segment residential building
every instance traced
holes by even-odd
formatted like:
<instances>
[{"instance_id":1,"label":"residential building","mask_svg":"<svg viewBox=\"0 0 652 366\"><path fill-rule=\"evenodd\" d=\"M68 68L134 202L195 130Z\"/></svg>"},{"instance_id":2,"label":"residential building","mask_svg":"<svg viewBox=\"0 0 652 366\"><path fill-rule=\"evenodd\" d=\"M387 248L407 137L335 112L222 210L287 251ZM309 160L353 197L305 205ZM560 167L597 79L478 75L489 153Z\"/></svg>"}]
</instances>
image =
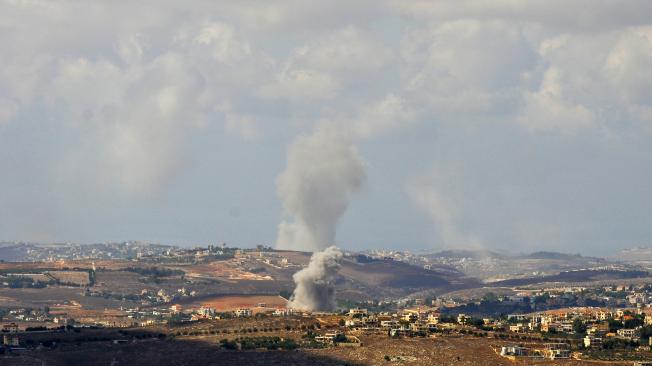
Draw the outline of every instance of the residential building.
<instances>
[{"instance_id":1,"label":"residential building","mask_svg":"<svg viewBox=\"0 0 652 366\"><path fill-rule=\"evenodd\" d=\"M634 339L639 337L640 333L640 328L637 328L633 329L618 329L617 331L617 335L622 338L630 339Z\"/></svg>"},{"instance_id":2,"label":"residential building","mask_svg":"<svg viewBox=\"0 0 652 366\"><path fill-rule=\"evenodd\" d=\"M234 311L234 315L237 317L250 317L252 316L252 312L251 309L245 308L239 308Z\"/></svg>"},{"instance_id":3,"label":"residential building","mask_svg":"<svg viewBox=\"0 0 652 366\"><path fill-rule=\"evenodd\" d=\"M9 333L14 333L18 332L18 325L15 323L9 323L11 324L7 324L3 325L3 327L2 332Z\"/></svg>"},{"instance_id":4,"label":"residential building","mask_svg":"<svg viewBox=\"0 0 652 366\"><path fill-rule=\"evenodd\" d=\"M19 342L19 336L5 335L3 337L3 344L6 346L12 346L17 347L20 345Z\"/></svg>"},{"instance_id":5,"label":"residential building","mask_svg":"<svg viewBox=\"0 0 652 366\"><path fill-rule=\"evenodd\" d=\"M525 356L527 353L527 348L518 346L502 346L501 349L500 355L503 356Z\"/></svg>"},{"instance_id":6,"label":"residential building","mask_svg":"<svg viewBox=\"0 0 652 366\"><path fill-rule=\"evenodd\" d=\"M602 338L593 336L592 335L588 335L584 338L583 342L585 347L588 348L600 348L602 345Z\"/></svg>"}]
</instances>

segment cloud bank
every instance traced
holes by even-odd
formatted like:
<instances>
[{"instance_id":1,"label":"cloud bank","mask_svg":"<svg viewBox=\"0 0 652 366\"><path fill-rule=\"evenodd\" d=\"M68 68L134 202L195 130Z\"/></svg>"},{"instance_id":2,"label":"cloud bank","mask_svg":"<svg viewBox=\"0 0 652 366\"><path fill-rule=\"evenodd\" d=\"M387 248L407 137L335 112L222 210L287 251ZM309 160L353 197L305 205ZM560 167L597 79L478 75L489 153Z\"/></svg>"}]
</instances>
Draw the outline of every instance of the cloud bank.
<instances>
[{"instance_id":1,"label":"cloud bank","mask_svg":"<svg viewBox=\"0 0 652 366\"><path fill-rule=\"evenodd\" d=\"M254 244L269 242L277 233L289 247L302 240L323 248L336 239L331 229L314 229L315 221L329 227L341 220L337 240L349 245L435 248L476 243L492 248L609 249L617 246L640 245L649 241L652 149L652 67L652 4L646 0L617 4L589 1L423 1L301 2L281 0L268 3L197 1L190 7L167 1L128 3L9 1L0 2L0 171L0 230L7 239L94 241L110 237L212 242L217 239ZM338 168L352 175L333 183L333 206L317 215L283 191L303 158L320 177L319 154L325 160L333 154L349 162ZM306 142L320 143L342 139L324 151L310 152ZM344 132L320 132L319 122L329 120ZM274 181L285 165L288 178L278 178L281 203L275 198ZM364 181L367 188L354 205L346 205ZM306 152L286 163L286 147ZM233 208L245 213L236 221L226 214ZM279 230L279 211L289 217Z\"/></svg>"}]
</instances>

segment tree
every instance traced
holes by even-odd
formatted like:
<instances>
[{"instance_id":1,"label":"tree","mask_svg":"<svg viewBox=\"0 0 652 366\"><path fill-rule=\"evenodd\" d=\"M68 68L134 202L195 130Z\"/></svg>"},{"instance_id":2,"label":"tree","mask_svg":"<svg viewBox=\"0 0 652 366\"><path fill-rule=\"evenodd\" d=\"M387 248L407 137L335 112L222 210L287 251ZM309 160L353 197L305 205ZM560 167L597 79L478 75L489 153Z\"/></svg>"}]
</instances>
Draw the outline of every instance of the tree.
<instances>
[{"instance_id":1,"label":"tree","mask_svg":"<svg viewBox=\"0 0 652 366\"><path fill-rule=\"evenodd\" d=\"M440 317L439 322L442 323L456 323L456 318L450 315L446 315L442 314Z\"/></svg>"},{"instance_id":2,"label":"tree","mask_svg":"<svg viewBox=\"0 0 652 366\"><path fill-rule=\"evenodd\" d=\"M648 325L641 327L641 339L647 339L651 337L652 335L652 326Z\"/></svg>"},{"instance_id":3,"label":"tree","mask_svg":"<svg viewBox=\"0 0 652 366\"><path fill-rule=\"evenodd\" d=\"M496 294L492 292L488 292L482 297L481 301L484 303L493 303L498 301L498 298Z\"/></svg>"},{"instance_id":4,"label":"tree","mask_svg":"<svg viewBox=\"0 0 652 366\"><path fill-rule=\"evenodd\" d=\"M482 328L484 325L484 320L480 318L472 318L469 323L477 328Z\"/></svg>"},{"instance_id":5,"label":"tree","mask_svg":"<svg viewBox=\"0 0 652 366\"><path fill-rule=\"evenodd\" d=\"M585 333L587 328L583 321L579 318L576 318L573 322L573 331L578 334L583 334Z\"/></svg>"},{"instance_id":6,"label":"tree","mask_svg":"<svg viewBox=\"0 0 652 366\"><path fill-rule=\"evenodd\" d=\"M624 324L624 328L629 329L633 329L639 326L642 326L644 322L643 321L642 319L638 317L633 317L635 318L625 320Z\"/></svg>"},{"instance_id":7,"label":"tree","mask_svg":"<svg viewBox=\"0 0 652 366\"><path fill-rule=\"evenodd\" d=\"M335 343L346 342L347 340L346 336L344 334L340 333L341 334L337 334L334 340Z\"/></svg>"},{"instance_id":8,"label":"tree","mask_svg":"<svg viewBox=\"0 0 652 366\"><path fill-rule=\"evenodd\" d=\"M298 348L298 346L296 342L292 339L284 339L284 340L280 342L280 347L283 349L288 350L292 350Z\"/></svg>"},{"instance_id":9,"label":"tree","mask_svg":"<svg viewBox=\"0 0 652 366\"><path fill-rule=\"evenodd\" d=\"M619 329L623 328L623 324L621 321L611 318L609 318L608 321L609 326L609 330L610 332L614 332L618 330Z\"/></svg>"}]
</instances>

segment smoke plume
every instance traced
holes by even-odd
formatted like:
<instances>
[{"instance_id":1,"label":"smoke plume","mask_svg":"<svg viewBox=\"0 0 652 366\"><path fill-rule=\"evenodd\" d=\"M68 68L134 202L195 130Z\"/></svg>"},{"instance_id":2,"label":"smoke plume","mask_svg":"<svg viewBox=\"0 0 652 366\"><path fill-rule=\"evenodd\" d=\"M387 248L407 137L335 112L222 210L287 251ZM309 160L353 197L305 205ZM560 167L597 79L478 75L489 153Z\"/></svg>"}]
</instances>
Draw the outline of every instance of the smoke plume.
<instances>
[{"instance_id":1,"label":"smoke plume","mask_svg":"<svg viewBox=\"0 0 652 366\"><path fill-rule=\"evenodd\" d=\"M335 243L337 222L346 210L353 194L360 190L366 178L366 166L354 147L350 133L330 124L320 124L312 135L298 137L288 148L287 169L277 178L277 192L283 203L286 217L278 226L277 247L286 249L315 251L323 249Z\"/></svg>"},{"instance_id":2,"label":"smoke plume","mask_svg":"<svg viewBox=\"0 0 652 366\"><path fill-rule=\"evenodd\" d=\"M293 295L288 304L290 308L312 311L330 311L336 308L335 299L335 288L334 286L335 278L340 267L339 262L342 257L342 252L334 246L330 246L324 250L313 254L307 267L294 274L293 278L297 285Z\"/></svg>"},{"instance_id":3,"label":"smoke plume","mask_svg":"<svg viewBox=\"0 0 652 366\"><path fill-rule=\"evenodd\" d=\"M338 221L345 212L353 194L360 190L366 177L365 165L354 146L350 133L331 124L320 124L312 135L298 137L288 148L287 169L277 178L277 189L284 206L286 218L279 224L277 242L277 247L288 249L314 251L309 266L294 274L295 290L288 307L310 311L331 310L335 308L335 296L334 279L337 273L342 252L334 246Z\"/></svg>"}]
</instances>

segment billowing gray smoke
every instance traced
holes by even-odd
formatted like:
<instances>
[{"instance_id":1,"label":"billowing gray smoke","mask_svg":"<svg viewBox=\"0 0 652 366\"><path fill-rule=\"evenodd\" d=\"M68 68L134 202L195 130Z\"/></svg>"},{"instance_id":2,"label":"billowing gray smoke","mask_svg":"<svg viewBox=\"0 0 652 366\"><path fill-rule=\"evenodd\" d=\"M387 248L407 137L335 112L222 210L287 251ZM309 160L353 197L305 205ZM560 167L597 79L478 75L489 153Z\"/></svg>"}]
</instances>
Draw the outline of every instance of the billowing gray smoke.
<instances>
[{"instance_id":1,"label":"billowing gray smoke","mask_svg":"<svg viewBox=\"0 0 652 366\"><path fill-rule=\"evenodd\" d=\"M333 245L320 252L314 252L307 267L294 274L293 276L296 286L294 293L288 304L290 308L313 311L327 311L334 310L336 306L335 301L335 290L334 286L335 278L340 267L339 262L342 257L342 252Z\"/></svg>"},{"instance_id":2,"label":"billowing gray smoke","mask_svg":"<svg viewBox=\"0 0 652 366\"><path fill-rule=\"evenodd\" d=\"M294 277L296 288L289 305L293 308L312 311L319 310L332 310L335 306L335 296L334 281L342 254L335 246L336 228L339 219L345 212L353 194L360 190L366 177L366 167L353 144L350 132L331 124L320 124L312 135L298 137L288 149L288 162L286 170L278 177L277 188L285 210L285 219L279 224L277 242L279 248L309 251L314 251L308 267L296 273Z\"/></svg>"},{"instance_id":3,"label":"billowing gray smoke","mask_svg":"<svg viewBox=\"0 0 652 366\"><path fill-rule=\"evenodd\" d=\"M277 247L286 249L315 251L323 249L335 243L337 221L346 211L352 195L361 188L366 177L366 166L354 147L350 133L331 124L320 124L312 135L298 137L288 149L287 168L277 179L277 190L284 206L286 218L278 227Z\"/></svg>"}]
</instances>

